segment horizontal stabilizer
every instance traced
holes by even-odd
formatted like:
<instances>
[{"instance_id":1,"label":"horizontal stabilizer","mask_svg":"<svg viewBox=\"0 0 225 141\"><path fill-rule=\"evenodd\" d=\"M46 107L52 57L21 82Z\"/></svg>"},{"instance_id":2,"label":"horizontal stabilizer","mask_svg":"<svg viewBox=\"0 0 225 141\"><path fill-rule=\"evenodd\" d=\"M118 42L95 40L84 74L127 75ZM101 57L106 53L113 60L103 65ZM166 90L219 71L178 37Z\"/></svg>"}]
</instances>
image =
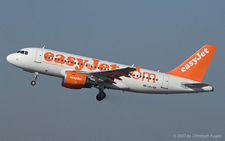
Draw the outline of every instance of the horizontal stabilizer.
<instances>
[{"instance_id":1,"label":"horizontal stabilizer","mask_svg":"<svg viewBox=\"0 0 225 141\"><path fill-rule=\"evenodd\" d=\"M208 86L212 86L210 84L202 83L183 83L185 84L181 84L183 85L190 88L200 88Z\"/></svg>"}]
</instances>

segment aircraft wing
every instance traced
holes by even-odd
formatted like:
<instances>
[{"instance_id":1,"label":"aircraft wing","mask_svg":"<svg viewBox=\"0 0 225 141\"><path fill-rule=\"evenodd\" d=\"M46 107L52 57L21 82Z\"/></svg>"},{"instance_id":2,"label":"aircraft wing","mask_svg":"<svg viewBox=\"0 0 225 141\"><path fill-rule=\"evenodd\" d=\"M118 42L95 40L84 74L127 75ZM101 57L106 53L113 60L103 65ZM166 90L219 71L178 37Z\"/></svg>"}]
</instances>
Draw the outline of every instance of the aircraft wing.
<instances>
[{"instance_id":1,"label":"aircraft wing","mask_svg":"<svg viewBox=\"0 0 225 141\"><path fill-rule=\"evenodd\" d=\"M115 79L122 80L120 77L124 76L125 77L131 77L129 76L130 72L131 72L137 69L133 67L125 67L127 68L122 68L114 70L102 71L95 72L91 72L87 73L90 79L94 80L96 82L102 82L104 81L110 83L117 83L113 80Z\"/></svg>"}]
</instances>

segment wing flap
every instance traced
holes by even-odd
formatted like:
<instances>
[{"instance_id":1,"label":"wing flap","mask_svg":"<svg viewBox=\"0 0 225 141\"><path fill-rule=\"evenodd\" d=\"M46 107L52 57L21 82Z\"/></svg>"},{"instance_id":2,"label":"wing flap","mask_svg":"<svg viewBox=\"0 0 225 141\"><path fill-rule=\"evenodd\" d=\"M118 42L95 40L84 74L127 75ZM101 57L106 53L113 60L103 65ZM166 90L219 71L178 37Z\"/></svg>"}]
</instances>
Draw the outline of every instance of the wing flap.
<instances>
[{"instance_id":1,"label":"wing flap","mask_svg":"<svg viewBox=\"0 0 225 141\"><path fill-rule=\"evenodd\" d=\"M120 77L124 76L125 77L131 77L129 76L130 72L131 72L137 69L133 67L128 67L124 68L113 70L104 71L92 72L87 73L92 76L91 77L95 79L95 81L100 82L100 81L104 81L110 83L117 83L113 80L115 79L122 80Z\"/></svg>"}]
</instances>

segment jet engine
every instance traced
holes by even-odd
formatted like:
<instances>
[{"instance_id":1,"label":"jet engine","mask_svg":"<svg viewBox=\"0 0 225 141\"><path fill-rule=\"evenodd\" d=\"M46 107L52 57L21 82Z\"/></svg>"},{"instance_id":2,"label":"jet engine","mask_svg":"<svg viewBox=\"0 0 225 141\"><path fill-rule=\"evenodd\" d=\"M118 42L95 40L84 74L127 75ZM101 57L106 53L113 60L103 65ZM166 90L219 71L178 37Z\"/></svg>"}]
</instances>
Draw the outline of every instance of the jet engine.
<instances>
[{"instance_id":1,"label":"jet engine","mask_svg":"<svg viewBox=\"0 0 225 141\"><path fill-rule=\"evenodd\" d=\"M67 71L65 74L64 78L62 80L62 86L66 88L75 89L87 88L91 88L93 84L94 85L95 84L94 81L90 80L87 76L86 74L83 74L71 71Z\"/></svg>"}]
</instances>

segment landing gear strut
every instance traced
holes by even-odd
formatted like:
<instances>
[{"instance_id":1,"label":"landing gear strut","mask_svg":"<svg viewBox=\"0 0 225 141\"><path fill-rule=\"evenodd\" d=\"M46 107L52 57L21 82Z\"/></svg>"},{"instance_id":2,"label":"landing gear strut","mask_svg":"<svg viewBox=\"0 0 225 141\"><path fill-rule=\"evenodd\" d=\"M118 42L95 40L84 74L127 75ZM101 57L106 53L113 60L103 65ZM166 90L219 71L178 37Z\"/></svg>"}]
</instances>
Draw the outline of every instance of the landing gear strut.
<instances>
[{"instance_id":1,"label":"landing gear strut","mask_svg":"<svg viewBox=\"0 0 225 141\"><path fill-rule=\"evenodd\" d=\"M32 86L36 85L36 80L38 76L38 72L35 72L34 75L34 80L31 81L31 84Z\"/></svg>"},{"instance_id":2,"label":"landing gear strut","mask_svg":"<svg viewBox=\"0 0 225 141\"><path fill-rule=\"evenodd\" d=\"M99 90L99 92L96 96L96 98L98 101L102 101L106 96L106 95L103 90Z\"/></svg>"}]
</instances>

